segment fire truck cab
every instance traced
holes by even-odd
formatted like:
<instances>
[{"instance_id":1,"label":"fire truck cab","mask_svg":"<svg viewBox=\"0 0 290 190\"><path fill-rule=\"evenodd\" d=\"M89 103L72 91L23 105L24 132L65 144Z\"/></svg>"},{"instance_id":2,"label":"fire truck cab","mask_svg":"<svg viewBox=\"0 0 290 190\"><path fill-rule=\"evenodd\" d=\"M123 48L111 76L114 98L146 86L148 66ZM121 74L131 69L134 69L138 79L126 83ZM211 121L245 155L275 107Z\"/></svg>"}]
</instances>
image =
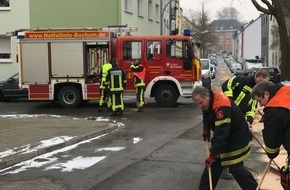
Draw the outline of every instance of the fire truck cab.
<instances>
[{"instance_id":1,"label":"fire truck cab","mask_svg":"<svg viewBox=\"0 0 290 190\"><path fill-rule=\"evenodd\" d=\"M44 100L57 101L64 107L78 107L83 100L98 100L100 95L99 92L99 75L102 65L113 58L117 58L119 67L125 71L127 76L127 82L125 95L135 93L134 80L133 74L130 70L130 65L134 59L140 59L141 64L146 67L146 85L145 98L154 97L158 105L167 107L175 105L179 96L190 97L193 89L195 85L201 85L201 69L199 60L195 58L193 45L190 36L119 36L108 29L38 29L20 31L17 36L18 40L19 82L20 87L28 89L29 100Z\"/></svg>"}]
</instances>

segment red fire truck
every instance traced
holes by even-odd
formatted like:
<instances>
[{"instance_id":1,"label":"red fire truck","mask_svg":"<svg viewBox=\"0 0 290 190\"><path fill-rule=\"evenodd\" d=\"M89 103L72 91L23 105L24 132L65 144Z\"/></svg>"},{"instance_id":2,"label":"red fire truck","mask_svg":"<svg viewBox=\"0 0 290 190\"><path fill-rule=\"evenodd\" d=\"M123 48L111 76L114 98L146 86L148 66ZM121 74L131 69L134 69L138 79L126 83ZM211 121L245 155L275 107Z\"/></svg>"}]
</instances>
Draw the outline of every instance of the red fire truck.
<instances>
[{"instance_id":1,"label":"red fire truck","mask_svg":"<svg viewBox=\"0 0 290 190\"><path fill-rule=\"evenodd\" d=\"M199 60L195 58L194 49L190 36L120 36L108 29L35 29L31 30L25 30L17 32L18 44L19 77L20 87L28 89L29 100L46 100L59 102L64 107L78 107L83 100L99 100L99 84L98 75L102 65L107 62L112 58L117 58L119 66L127 73L127 83L124 96L131 94L135 94L133 75L129 68L133 59L140 59L142 64L146 67L146 84L145 98L154 97L158 105L167 107L175 105L179 96L190 97L193 89L196 85L201 85L201 69Z\"/></svg>"}]
</instances>

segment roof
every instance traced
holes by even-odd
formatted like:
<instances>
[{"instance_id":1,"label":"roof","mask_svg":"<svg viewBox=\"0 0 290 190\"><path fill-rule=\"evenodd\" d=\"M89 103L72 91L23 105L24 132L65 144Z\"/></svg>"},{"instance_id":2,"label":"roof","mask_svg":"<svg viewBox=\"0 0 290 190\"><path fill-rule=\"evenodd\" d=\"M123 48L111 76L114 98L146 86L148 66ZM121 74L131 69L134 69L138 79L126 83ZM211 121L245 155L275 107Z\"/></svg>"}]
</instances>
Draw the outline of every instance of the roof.
<instances>
[{"instance_id":1,"label":"roof","mask_svg":"<svg viewBox=\"0 0 290 190\"><path fill-rule=\"evenodd\" d=\"M235 19L229 19L225 20L214 20L211 24L213 30L239 30L237 31L241 30L242 24L238 21Z\"/></svg>"}]
</instances>

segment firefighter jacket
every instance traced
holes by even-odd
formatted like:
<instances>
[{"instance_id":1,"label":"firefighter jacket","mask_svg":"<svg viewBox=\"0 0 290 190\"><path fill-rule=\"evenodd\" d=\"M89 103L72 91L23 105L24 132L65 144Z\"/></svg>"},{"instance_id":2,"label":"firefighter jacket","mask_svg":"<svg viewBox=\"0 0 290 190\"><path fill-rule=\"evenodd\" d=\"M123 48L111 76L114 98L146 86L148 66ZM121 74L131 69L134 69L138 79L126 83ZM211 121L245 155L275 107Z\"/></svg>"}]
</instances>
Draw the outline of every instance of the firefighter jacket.
<instances>
[{"instance_id":1,"label":"firefighter jacket","mask_svg":"<svg viewBox=\"0 0 290 190\"><path fill-rule=\"evenodd\" d=\"M270 99L264 109L264 129L262 130L265 146L266 152L269 158L273 159L278 156L281 144L283 145L289 156L290 150L290 86L284 86L281 84L277 84L271 98L271 91L270 94Z\"/></svg>"},{"instance_id":2,"label":"firefighter jacket","mask_svg":"<svg viewBox=\"0 0 290 190\"><path fill-rule=\"evenodd\" d=\"M127 79L126 81L126 76L125 72L121 69L117 67L112 67L108 72L106 77L106 81L105 84L108 85L109 89L110 89L110 93L122 93L126 85Z\"/></svg>"},{"instance_id":3,"label":"firefighter jacket","mask_svg":"<svg viewBox=\"0 0 290 190\"><path fill-rule=\"evenodd\" d=\"M99 75L101 78L100 83L101 81L100 88L101 89L105 89L106 87L105 83L108 70L112 68L112 67L111 63L107 62L109 63L106 63L103 65Z\"/></svg>"},{"instance_id":4,"label":"firefighter jacket","mask_svg":"<svg viewBox=\"0 0 290 190\"><path fill-rule=\"evenodd\" d=\"M221 161L221 165L224 166L236 164L241 162L250 155L250 142L249 144L250 135L247 123L243 114L239 108L226 96L222 93L210 91L210 106L208 110L203 112L203 120L204 130L213 130L213 136L211 140L211 155L218 157Z\"/></svg>"},{"instance_id":5,"label":"firefighter jacket","mask_svg":"<svg viewBox=\"0 0 290 190\"><path fill-rule=\"evenodd\" d=\"M135 83L135 87L144 86L145 86L145 78L146 68L141 64L137 65L131 65L130 67L132 72L133 72Z\"/></svg>"},{"instance_id":6,"label":"firefighter jacket","mask_svg":"<svg viewBox=\"0 0 290 190\"><path fill-rule=\"evenodd\" d=\"M254 119L255 113L255 111L257 107L257 101L251 98L251 93L252 89L255 85L256 84L254 76L244 77L238 77L234 76L222 84L222 90L226 96L230 97L241 110L244 113L244 117L246 117L247 121L252 124Z\"/></svg>"}]
</instances>

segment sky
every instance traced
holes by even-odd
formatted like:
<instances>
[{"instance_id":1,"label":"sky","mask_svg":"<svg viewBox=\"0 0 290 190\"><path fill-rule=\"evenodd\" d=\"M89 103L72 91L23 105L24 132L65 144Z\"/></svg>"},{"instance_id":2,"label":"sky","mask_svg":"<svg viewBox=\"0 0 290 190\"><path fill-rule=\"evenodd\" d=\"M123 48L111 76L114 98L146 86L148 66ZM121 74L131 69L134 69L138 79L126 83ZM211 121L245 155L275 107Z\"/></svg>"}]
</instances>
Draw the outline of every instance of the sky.
<instances>
[{"instance_id":1,"label":"sky","mask_svg":"<svg viewBox=\"0 0 290 190\"><path fill-rule=\"evenodd\" d=\"M252 0L180 0L180 5L183 10L185 15L188 15L189 10L201 10L202 1L206 2L205 3L205 8L209 13L209 15L211 20L215 20L216 18L216 13L224 7L228 7L232 6L236 8L240 14L241 16L241 21L250 22L248 21L255 20L260 14L260 13L254 6L251 1Z\"/></svg>"}]
</instances>

